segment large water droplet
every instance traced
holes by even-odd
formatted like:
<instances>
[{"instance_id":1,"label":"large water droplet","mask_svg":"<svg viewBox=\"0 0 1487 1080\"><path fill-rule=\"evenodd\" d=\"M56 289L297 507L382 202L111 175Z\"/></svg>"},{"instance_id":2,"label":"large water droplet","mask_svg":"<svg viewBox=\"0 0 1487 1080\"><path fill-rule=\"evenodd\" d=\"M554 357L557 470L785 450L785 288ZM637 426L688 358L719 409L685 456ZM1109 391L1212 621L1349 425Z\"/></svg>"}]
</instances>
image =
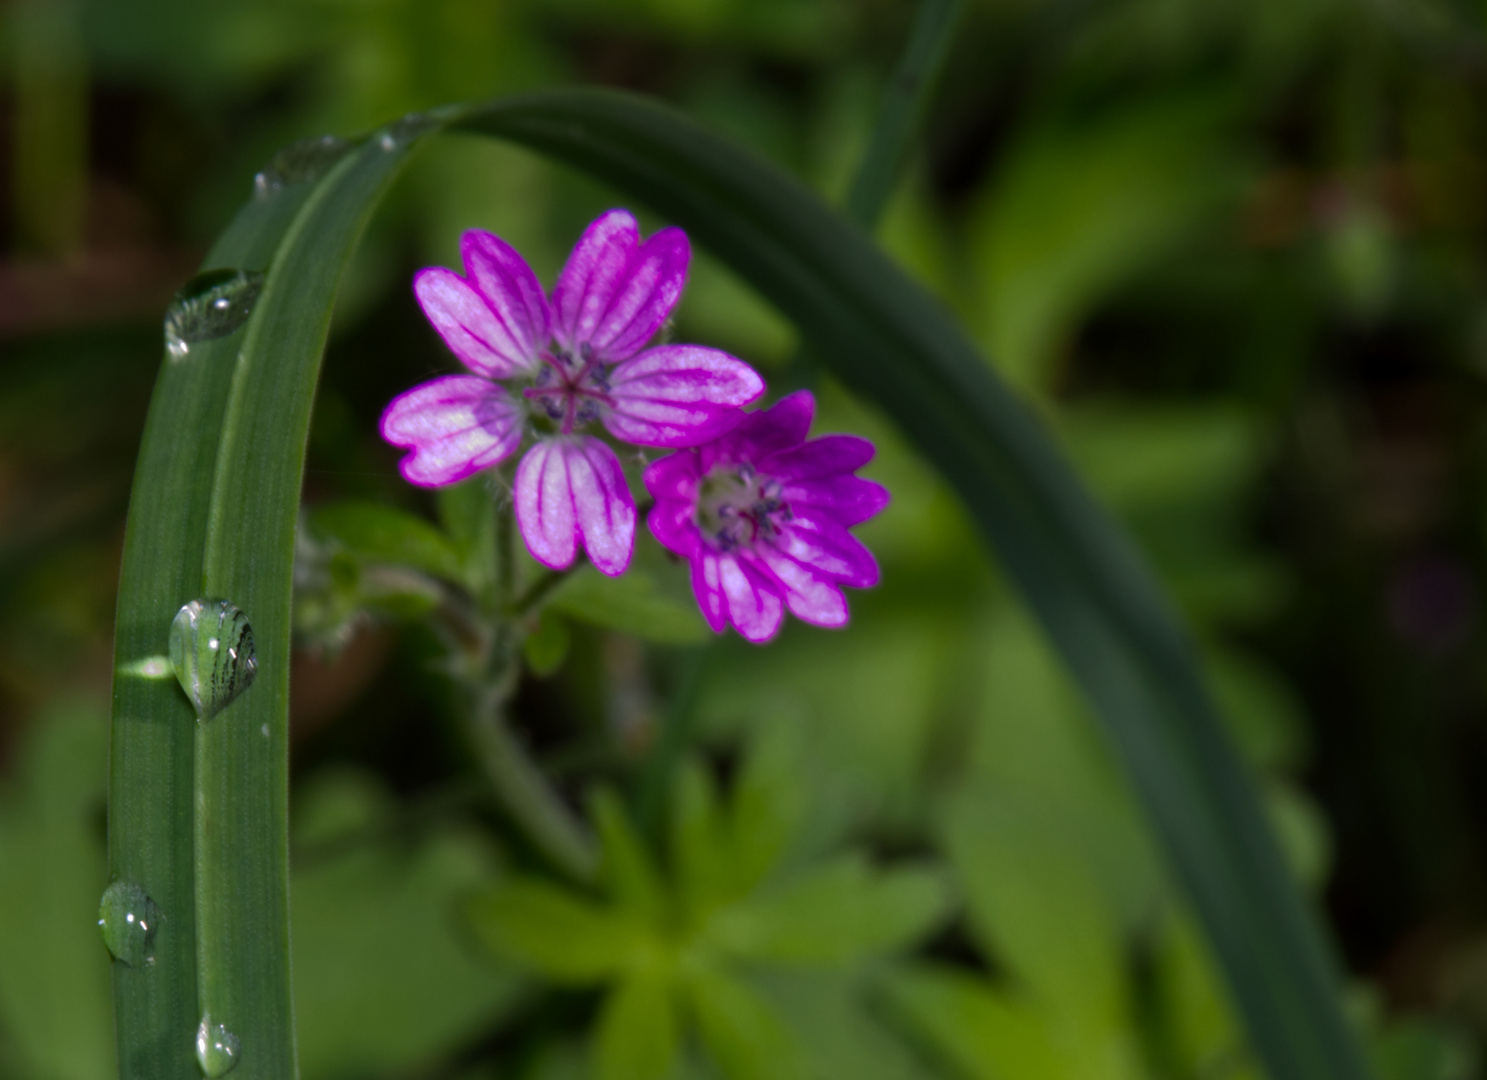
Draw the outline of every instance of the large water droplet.
<instances>
[{"instance_id":1,"label":"large water droplet","mask_svg":"<svg viewBox=\"0 0 1487 1080\"><path fill-rule=\"evenodd\" d=\"M167 349L173 359L180 360L187 356L192 344L229 335L246 322L263 287L264 275L258 272L227 269L205 271L190 280L176 295L166 314L164 326Z\"/></svg>"},{"instance_id":2,"label":"large water droplet","mask_svg":"<svg viewBox=\"0 0 1487 1080\"><path fill-rule=\"evenodd\" d=\"M214 1080L227 1074L238 1064L240 1050L239 1039L222 1024L215 1022L208 1014L203 1016L196 1033L196 1054L199 1065L205 1076Z\"/></svg>"},{"instance_id":3,"label":"large water droplet","mask_svg":"<svg viewBox=\"0 0 1487 1080\"><path fill-rule=\"evenodd\" d=\"M141 886L129 881L119 880L108 886L101 899L98 920L106 947L115 959L132 967L147 967L153 960L153 944L162 917L159 909Z\"/></svg>"},{"instance_id":4,"label":"large water droplet","mask_svg":"<svg viewBox=\"0 0 1487 1080\"><path fill-rule=\"evenodd\" d=\"M257 665L252 632L245 614L228 600L194 600L183 606L172 623L169 639L169 655L177 678L195 707L199 720L204 721L213 717L249 688L255 678Z\"/></svg>"},{"instance_id":5,"label":"large water droplet","mask_svg":"<svg viewBox=\"0 0 1487 1080\"><path fill-rule=\"evenodd\" d=\"M318 179L352 147L350 143L334 136L327 135L300 140L280 150L255 178L255 195L260 198L271 197L285 187Z\"/></svg>"}]
</instances>

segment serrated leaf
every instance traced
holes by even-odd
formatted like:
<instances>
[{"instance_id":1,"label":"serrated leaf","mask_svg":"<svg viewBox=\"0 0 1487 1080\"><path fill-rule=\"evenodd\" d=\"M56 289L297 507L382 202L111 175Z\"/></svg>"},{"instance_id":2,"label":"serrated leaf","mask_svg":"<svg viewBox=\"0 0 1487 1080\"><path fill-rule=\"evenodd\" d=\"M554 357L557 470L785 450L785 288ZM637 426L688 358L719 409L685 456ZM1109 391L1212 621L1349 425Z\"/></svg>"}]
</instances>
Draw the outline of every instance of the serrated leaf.
<instances>
[{"instance_id":1,"label":"serrated leaf","mask_svg":"<svg viewBox=\"0 0 1487 1080\"><path fill-rule=\"evenodd\" d=\"M469 902L465 911L477 936L495 955L564 985L592 985L604 982L643 959L654 943L644 927L616 910L601 906L564 889L541 880L516 878Z\"/></svg>"},{"instance_id":2,"label":"serrated leaf","mask_svg":"<svg viewBox=\"0 0 1487 1080\"><path fill-rule=\"evenodd\" d=\"M634 634L647 640L665 644L689 644L709 639L711 635L695 604L662 593L648 575L634 567L621 577L611 578L586 565L576 571L553 591L545 606L578 621L603 628Z\"/></svg>"}]
</instances>

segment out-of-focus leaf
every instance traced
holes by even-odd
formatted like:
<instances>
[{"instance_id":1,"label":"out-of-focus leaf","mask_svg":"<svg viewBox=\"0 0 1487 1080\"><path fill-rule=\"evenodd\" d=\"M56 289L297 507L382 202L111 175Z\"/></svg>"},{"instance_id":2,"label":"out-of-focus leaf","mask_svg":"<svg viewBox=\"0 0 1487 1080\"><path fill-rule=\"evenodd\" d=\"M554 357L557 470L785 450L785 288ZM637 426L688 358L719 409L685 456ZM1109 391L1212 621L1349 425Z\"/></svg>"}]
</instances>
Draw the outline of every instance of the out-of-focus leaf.
<instances>
[{"instance_id":1,"label":"out-of-focus leaf","mask_svg":"<svg viewBox=\"0 0 1487 1080\"><path fill-rule=\"evenodd\" d=\"M887 986L888 1000L958 1074L973 1080L1012 1080L1023 1077L1041 1080L1083 1080L1070 1069L1057 1047L1057 1038L1048 1021L1033 1004L993 988L987 981L953 969L919 965L894 974Z\"/></svg>"},{"instance_id":2,"label":"out-of-focus leaf","mask_svg":"<svg viewBox=\"0 0 1487 1080\"><path fill-rule=\"evenodd\" d=\"M588 985L602 982L620 973L653 944L645 927L612 909L602 907L563 888L536 879L512 878L469 903L466 911L479 939L501 958L563 984Z\"/></svg>"},{"instance_id":3,"label":"out-of-focus leaf","mask_svg":"<svg viewBox=\"0 0 1487 1080\"><path fill-rule=\"evenodd\" d=\"M1163 1054L1181 1076L1203 1076L1222 1072L1239 1080L1260 1080L1261 1075L1244 1051L1241 1034L1207 948L1188 917L1175 912L1162 922L1153 955L1156 999L1161 1021L1159 1028L1164 1041Z\"/></svg>"},{"instance_id":4,"label":"out-of-focus leaf","mask_svg":"<svg viewBox=\"0 0 1487 1080\"><path fill-rule=\"evenodd\" d=\"M1324 818L1310 796L1303 790L1284 780L1278 779L1269 783L1265 789L1267 807L1278 838L1294 872L1300 881L1312 888L1320 888L1325 882L1332 863L1331 839Z\"/></svg>"},{"instance_id":5,"label":"out-of-focus leaf","mask_svg":"<svg viewBox=\"0 0 1487 1080\"><path fill-rule=\"evenodd\" d=\"M374 823L390 798L373 778L359 772L319 776L297 799L296 833L302 816L313 829L316 846L338 843L336 822L341 822L342 847L334 854L294 870L292 886L295 995L302 1074L308 1080L415 1071L438 1063L501 1021L520 998L521 981L514 973L470 954L451 915L456 901L471 888L488 883L497 868L487 839L473 830L446 825L427 833L413 848L388 840L352 840L358 822Z\"/></svg>"},{"instance_id":6,"label":"out-of-focus leaf","mask_svg":"<svg viewBox=\"0 0 1487 1080\"><path fill-rule=\"evenodd\" d=\"M843 964L866 956L909 947L929 932L946 913L949 892L941 875L926 868L897 869L875 874L860 856L848 856L806 872L784 884L760 892L713 915L706 930L707 940L721 949L743 957L787 964Z\"/></svg>"},{"instance_id":7,"label":"out-of-focus leaf","mask_svg":"<svg viewBox=\"0 0 1487 1080\"><path fill-rule=\"evenodd\" d=\"M1216 137L1220 115L1212 103L1181 99L1123 109L1087 126L1049 125L1026 133L1008 153L1007 162L982 207L972 243L981 267L988 323L984 331L992 354L1012 381L1029 387L1041 384L1060 338L1102 293L1177 243L1226 190L1230 164L1223 159Z\"/></svg>"},{"instance_id":8,"label":"out-of-focus leaf","mask_svg":"<svg viewBox=\"0 0 1487 1080\"><path fill-rule=\"evenodd\" d=\"M581 622L633 634L657 643L686 644L706 640L711 634L694 603L675 598L660 591L644 572L634 568L621 577L611 579L586 564L554 590L547 602L548 607Z\"/></svg>"},{"instance_id":9,"label":"out-of-focus leaf","mask_svg":"<svg viewBox=\"0 0 1487 1080\"><path fill-rule=\"evenodd\" d=\"M463 567L459 552L449 538L422 518L398 509L370 502L345 501L316 508L310 515L311 528L323 538L333 541L360 561L409 566L452 582L461 583Z\"/></svg>"},{"instance_id":10,"label":"out-of-focus leaf","mask_svg":"<svg viewBox=\"0 0 1487 1080\"><path fill-rule=\"evenodd\" d=\"M710 774L697 761L683 763L676 776L671 825L671 858L676 890L685 917L693 926L721 903L736 895L729 866L728 836L715 784Z\"/></svg>"},{"instance_id":11,"label":"out-of-focus leaf","mask_svg":"<svg viewBox=\"0 0 1487 1080\"><path fill-rule=\"evenodd\" d=\"M437 500L439 519L446 535L459 553L463 571L462 579L477 596L486 598L493 585L496 567L495 548L495 504L486 477L478 475L463 482L438 489Z\"/></svg>"},{"instance_id":12,"label":"out-of-focus leaf","mask_svg":"<svg viewBox=\"0 0 1487 1080\"><path fill-rule=\"evenodd\" d=\"M613 791L601 788L590 800L591 814L600 842L602 854L601 876L607 888L619 906L659 924L665 916L665 903L659 875L649 853L635 830L623 805Z\"/></svg>"},{"instance_id":13,"label":"out-of-focus leaf","mask_svg":"<svg viewBox=\"0 0 1487 1080\"><path fill-rule=\"evenodd\" d=\"M108 988L109 960L97 928L98 904L106 882L102 838L96 829L106 777L108 726L96 706L60 705L34 716L20 745L13 778L0 787L0 1004L0 1056L19 1070L19 1076L63 1080L90 1080L115 1074ZM170 912L163 912L165 919L156 936L170 932Z\"/></svg>"},{"instance_id":14,"label":"out-of-focus leaf","mask_svg":"<svg viewBox=\"0 0 1487 1080\"><path fill-rule=\"evenodd\" d=\"M776 723L753 734L744 766L731 794L729 822L731 837L730 865L733 878L744 889L760 882L778 863L796 833L804 807L807 783L800 759L799 738L784 723Z\"/></svg>"},{"instance_id":15,"label":"out-of-focus leaf","mask_svg":"<svg viewBox=\"0 0 1487 1080\"><path fill-rule=\"evenodd\" d=\"M674 985L668 973L636 972L622 979L606 998L596 1032L595 1061L597 1080L665 1080L671 1073L680 1040Z\"/></svg>"},{"instance_id":16,"label":"out-of-focus leaf","mask_svg":"<svg viewBox=\"0 0 1487 1080\"><path fill-rule=\"evenodd\" d=\"M684 972L684 984L688 1000L708 1050L730 1080L804 1080L805 1070L799 1047L775 1010L765 998L745 983L712 967L695 965Z\"/></svg>"},{"instance_id":17,"label":"out-of-focus leaf","mask_svg":"<svg viewBox=\"0 0 1487 1080\"><path fill-rule=\"evenodd\" d=\"M759 972L755 982L793 1034L811 1080L923 1080L943 1080L938 1073L928 1073L922 1054L916 1054L897 1028L885 1023L878 979L856 972L796 969Z\"/></svg>"},{"instance_id":18,"label":"out-of-focus leaf","mask_svg":"<svg viewBox=\"0 0 1487 1080\"><path fill-rule=\"evenodd\" d=\"M571 640L571 632L565 619L550 609L545 609L539 614L536 628L522 639L523 654L532 673L540 677L551 675L559 669L567 656Z\"/></svg>"},{"instance_id":19,"label":"out-of-focus leaf","mask_svg":"<svg viewBox=\"0 0 1487 1080\"><path fill-rule=\"evenodd\" d=\"M1373 1055L1381 1080L1467 1080L1480 1075L1481 1054L1469 1037L1439 1021L1423 1018L1406 1018L1389 1025L1374 1041Z\"/></svg>"},{"instance_id":20,"label":"out-of-focus leaf","mask_svg":"<svg viewBox=\"0 0 1487 1080\"><path fill-rule=\"evenodd\" d=\"M998 963L1029 993L1057 1026L1059 1045L1081 1077L1133 1078L1137 1063L1124 956L1116 915L1079 852L1069 844L1056 823L1024 797L988 792L956 801L946 829L948 850L964 884L972 927Z\"/></svg>"}]
</instances>

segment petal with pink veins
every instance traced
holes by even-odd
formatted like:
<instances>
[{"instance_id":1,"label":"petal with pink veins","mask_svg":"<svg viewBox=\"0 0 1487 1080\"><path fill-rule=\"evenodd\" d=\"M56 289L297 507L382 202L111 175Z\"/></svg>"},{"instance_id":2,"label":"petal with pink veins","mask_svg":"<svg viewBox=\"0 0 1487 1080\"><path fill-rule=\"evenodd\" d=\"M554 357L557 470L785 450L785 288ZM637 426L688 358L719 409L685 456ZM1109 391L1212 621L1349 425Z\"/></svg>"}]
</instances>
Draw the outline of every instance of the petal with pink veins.
<instances>
[{"instance_id":1,"label":"petal with pink veins","mask_svg":"<svg viewBox=\"0 0 1487 1080\"><path fill-rule=\"evenodd\" d=\"M697 453L684 451L666 456L649 464L644 471L642 478L647 490L655 499L671 499L691 502L695 500L697 484L701 476Z\"/></svg>"},{"instance_id":2,"label":"petal with pink veins","mask_svg":"<svg viewBox=\"0 0 1487 1080\"><path fill-rule=\"evenodd\" d=\"M634 543L635 509L619 461L607 446L589 435L540 440L523 458L515 475L515 509L520 531L533 558L552 569L564 569L573 563L580 542L597 569L610 576L620 575L629 565Z\"/></svg>"},{"instance_id":3,"label":"petal with pink veins","mask_svg":"<svg viewBox=\"0 0 1487 1080\"><path fill-rule=\"evenodd\" d=\"M691 559L691 574L693 589L701 611L714 633L722 633L728 625L728 606L727 597L723 589L723 573L722 564L725 559L732 561L732 556L723 556L706 549Z\"/></svg>"},{"instance_id":4,"label":"petal with pink veins","mask_svg":"<svg viewBox=\"0 0 1487 1080\"><path fill-rule=\"evenodd\" d=\"M829 478L787 481L781 484L780 500L793 508L812 507L826 512L844 526L852 526L867 520L883 510L891 500L887 490L875 482L849 475L837 475Z\"/></svg>"},{"instance_id":5,"label":"petal with pink veins","mask_svg":"<svg viewBox=\"0 0 1487 1080\"><path fill-rule=\"evenodd\" d=\"M550 320L548 305L542 286L535 273L522 256L501 238L482 230L467 230L461 238L461 252L469 279L522 348L522 355L530 360L548 344Z\"/></svg>"},{"instance_id":6,"label":"petal with pink veins","mask_svg":"<svg viewBox=\"0 0 1487 1080\"><path fill-rule=\"evenodd\" d=\"M440 486L456 482L505 459L515 450L522 436L522 412L500 386L478 376L456 375L442 377L418 386L394 399L384 412L379 425L383 438L393 445L414 450L398 464L402 475L411 483L423 486Z\"/></svg>"},{"instance_id":7,"label":"petal with pink veins","mask_svg":"<svg viewBox=\"0 0 1487 1080\"><path fill-rule=\"evenodd\" d=\"M803 621L822 627L839 627L848 623L849 615L846 599L836 585L772 545L765 542L756 549L757 556L784 588L784 600L790 611Z\"/></svg>"},{"instance_id":8,"label":"petal with pink veins","mask_svg":"<svg viewBox=\"0 0 1487 1080\"><path fill-rule=\"evenodd\" d=\"M690 558L695 556L702 541L700 531L696 524L693 504L687 501L659 499L647 514L647 524L654 537L668 550L683 557Z\"/></svg>"},{"instance_id":9,"label":"petal with pink veins","mask_svg":"<svg viewBox=\"0 0 1487 1080\"><path fill-rule=\"evenodd\" d=\"M744 638L755 643L762 643L772 638L779 630L783 620L784 607L777 584L745 560L732 555L719 557L720 587L726 599L729 619Z\"/></svg>"},{"instance_id":10,"label":"petal with pink veins","mask_svg":"<svg viewBox=\"0 0 1487 1080\"><path fill-rule=\"evenodd\" d=\"M580 343L589 341L626 279L631 254L638 245L639 231L634 218L627 210L615 209L603 214L589 225L573 249L559 276L552 293L551 308L554 335L564 347L575 350Z\"/></svg>"},{"instance_id":11,"label":"petal with pink veins","mask_svg":"<svg viewBox=\"0 0 1487 1080\"><path fill-rule=\"evenodd\" d=\"M739 408L758 399L766 388L763 380L749 365L720 350L688 345L657 346L617 365L609 377L611 403L601 414L606 428L617 438L636 444L671 448L691 446L712 439L737 426L746 417Z\"/></svg>"},{"instance_id":12,"label":"petal with pink veins","mask_svg":"<svg viewBox=\"0 0 1487 1080\"><path fill-rule=\"evenodd\" d=\"M419 271L414 277L414 293L426 316L459 360L473 372L495 379L506 378L530 367L536 357L531 327L503 317L469 281L447 269L435 267Z\"/></svg>"},{"instance_id":13,"label":"petal with pink veins","mask_svg":"<svg viewBox=\"0 0 1487 1080\"><path fill-rule=\"evenodd\" d=\"M870 587L879 583L880 573L876 561L869 550L840 524L824 513L807 508L794 511L794 516L774 541L775 545L791 557L816 571L819 575L852 587Z\"/></svg>"}]
</instances>

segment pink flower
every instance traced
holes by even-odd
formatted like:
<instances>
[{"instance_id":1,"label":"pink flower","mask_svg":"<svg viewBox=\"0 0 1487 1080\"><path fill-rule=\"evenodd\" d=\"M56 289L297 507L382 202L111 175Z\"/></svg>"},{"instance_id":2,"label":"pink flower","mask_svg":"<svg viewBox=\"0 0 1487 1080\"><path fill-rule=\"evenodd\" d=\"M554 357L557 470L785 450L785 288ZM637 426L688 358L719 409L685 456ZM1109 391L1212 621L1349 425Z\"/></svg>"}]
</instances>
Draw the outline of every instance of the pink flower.
<instances>
[{"instance_id":1,"label":"pink flower","mask_svg":"<svg viewBox=\"0 0 1487 1080\"><path fill-rule=\"evenodd\" d=\"M721 351L690 345L645 347L679 302L690 258L689 242L680 228L665 228L641 243L635 219L625 210L611 210L590 224L572 252L549 298L524 258L490 232L468 230L460 242L466 277L440 267L422 270L414 278L414 292L428 319L471 374L439 377L396 397L380 419L384 439L412 451L399 464L405 480L425 487L451 484L511 457L530 429L538 436L515 470L515 509L522 536L535 559L556 570L571 565L581 542L600 571L617 576L628 567L633 548L636 511L617 456L605 442L583 430L596 421L621 442L665 448L690 447L724 433L744 419L740 407L761 396L765 383L747 364ZM502 380L521 388L520 394L509 393Z\"/></svg>"},{"instance_id":2,"label":"pink flower","mask_svg":"<svg viewBox=\"0 0 1487 1080\"><path fill-rule=\"evenodd\" d=\"M649 529L666 548L690 560L694 590L704 616L717 633L731 622L748 641L764 642L779 632L785 607L805 622L835 628L848 622L848 606L839 586L870 587L879 581L879 571L873 556L847 529L881 512L890 499L884 487L852 474L872 458L875 448L866 438L832 435L806 441L815 406L810 392L798 391L765 410L750 414L733 430L709 443L660 459L645 469L644 483L656 501L648 517Z\"/></svg>"}]
</instances>

